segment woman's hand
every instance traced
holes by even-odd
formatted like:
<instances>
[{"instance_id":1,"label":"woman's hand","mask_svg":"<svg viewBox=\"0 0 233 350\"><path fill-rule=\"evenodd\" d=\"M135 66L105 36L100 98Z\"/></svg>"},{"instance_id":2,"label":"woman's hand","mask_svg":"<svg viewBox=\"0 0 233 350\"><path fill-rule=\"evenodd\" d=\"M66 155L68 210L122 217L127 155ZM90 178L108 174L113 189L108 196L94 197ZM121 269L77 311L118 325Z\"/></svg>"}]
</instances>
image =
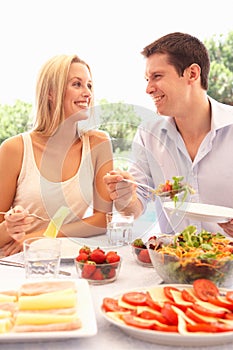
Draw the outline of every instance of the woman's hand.
<instances>
[{"instance_id":1,"label":"woman's hand","mask_svg":"<svg viewBox=\"0 0 233 350\"><path fill-rule=\"evenodd\" d=\"M5 213L4 220L5 218L6 229L9 236L16 241L20 241L25 235L25 234L30 226L30 224L34 221L34 217L29 217L27 216L28 212L27 210L20 206L16 206L8 211L6 215Z\"/></svg>"},{"instance_id":2,"label":"woman's hand","mask_svg":"<svg viewBox=\"0 0 233 350\"><path fill-rule=\"evenodd\" d=\"M23 251L23 239L20 241L16 241L12 239L12 240L4 245L1 249L2 254L6 257L20 252Z\"/></svg>"}]
</instances>

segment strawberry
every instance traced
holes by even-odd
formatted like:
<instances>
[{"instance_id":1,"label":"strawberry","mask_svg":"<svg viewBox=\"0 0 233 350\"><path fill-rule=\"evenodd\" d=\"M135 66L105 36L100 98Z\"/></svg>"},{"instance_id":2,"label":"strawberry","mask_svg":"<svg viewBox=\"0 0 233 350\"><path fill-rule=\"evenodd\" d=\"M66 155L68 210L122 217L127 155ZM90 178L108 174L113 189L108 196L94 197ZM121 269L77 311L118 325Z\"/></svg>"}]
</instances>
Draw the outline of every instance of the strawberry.
<instances>
[{"instance_id":1,"label":"strawberry","mask_svg":"<svg viewBox=\"0 0 233 350\"><path fill-rule=\"evenodd\" d=\"M119 261L120 260L120 256L115 252L113 251L109 251L106 255L106 262L109 263L114 263Z\"/></svg>"},{"instance_id":2,"label":"strawberry","mask_svg":"<svg viewBox=\"0 0 233 350\"><path fill-rule=\"evenodd\" d=\"M104 276L102 272L101 273L101 269L97 268L91 277L92 280L103 280L104 278Z\"/></svg>"},{"instance_id":3,"label":"strawberry","mask_svg":"<svg viewBox=\"0 0 233 350\"><path fill-rule=\"evenodd\" d=\"M83 262L87 261L88 257L88 254L84 252L83 252L79 253L79 254L76 258L77 261Z\"/></svg>"},{"instance_id":4,"label":"strawberry","mask_svg":"<svg viewBox=\"0 0 233 350\"><path fill-rule=\"evenodd\" d=\"M108 280L113 281L116 277L116 270L119 266L121 258L116 251L112 251L106 252L99 247L93 250L86 246L83 246L80 250L79 254L76 258L77 264L79 267L78 272L81 268L81 277L89 280L89 282L93 281L97 281Z\"/></svg>"},{"instance_id":5,"label":"strawberry","mask_svg":"<svg viewBox=\"0 0 233 350\"><path fill-rule=\"evenodd\" d=\"M87 246L83 245L85 246L82 246L79 250L79 255L81 253L85 253L89 255L89 254L91 251L91 249Z\"/></svg>"},{"instance_id":6,"label":"strawberry","mask_svg":"<svg viewBox=\"0 0 233 350\"><path fill-rule=\"evenodd\" d=\"M96 270L96 264L92 262L87 262L85 263L84 263L82 271L82 277L85 278L90 278Z\"/></svg>"},{"instance_id":7,"label":"strawberry","mask_svg":"<svg viewBox=\"0 0 233 350\"><path fill-rule=\"evenodd\" d=\"M107 276L107 278L110 278L108 279L115 277L116 273L116 272L115 268L111 268Z\"/></svg>"},{"instance_id":8,"label":"strawberry","mask_svg":"<svg viewBox=\"0 0 233 350\"><path fill-rule=\"evenodd\" d=\"M96 249L95 249L91 252L89 256L90 260L94 261L96 264L100 264L104 262L105 262L105 256L106 258L104 251L98 248Z\"/></svg>"},{"instance_id":9,"label":"strawberry","mask_svg":"<svg viewBox=\"0 0 233 350\"><path fill-rule=\"evenodd\" d=\"M142 249L138 255L138 259L143 262L146 263L151 263L151 262L148 250L147 249L143 249L143 251Z\"/></svg>"}]
</instances>

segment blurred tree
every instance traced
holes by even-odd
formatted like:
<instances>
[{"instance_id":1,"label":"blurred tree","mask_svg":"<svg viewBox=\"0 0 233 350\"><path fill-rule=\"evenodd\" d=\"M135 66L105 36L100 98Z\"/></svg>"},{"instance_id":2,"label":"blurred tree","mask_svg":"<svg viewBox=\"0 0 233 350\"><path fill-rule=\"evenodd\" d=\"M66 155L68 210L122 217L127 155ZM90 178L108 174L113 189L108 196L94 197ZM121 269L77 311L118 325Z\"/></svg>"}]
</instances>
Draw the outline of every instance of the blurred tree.
<instances>
[{"instance_id":1,"label":"blurred tree","mask_svg":"<svg viewBox=\"0 0 233 350\"><path fill-rule=\"evenodd\" d=\"M226 35L213 35L210 39L206 39L204 42L210 54L211 65L210 69L208 94L215 99L223 103L233 105L233 30ZM135 111L134 106L123 102L114 103L110 103L105 99L99 100L100 106L100 123L99 128L108 132L112 138L113 148L114 152L130 151L132 140L137 128L141 121L141 119ZM0 143L7 138L27 130L31 126L32 122L31 111L32 113L32 105L19 100L17 100L14 105L0 105Z\"/></svg>"},{"instance_id":2,"label":"blurred tree","mask_svg":"<svg viewBox=\"0 0 233 350\"><path fill-rule=\"evenodd\" d=\"M225 36L221 35L217 36L215 35L211 38L204 41L205 44L209 52L211 62L209 80L209 85L208 94L215 99L223 103L233 105L233 54L232 56L233 48L233 30Z\"/></svg>"},{"instance_id":3,"label":"blurred tree","mask_svg":"<svg viewBox=\"0 0 233 350\"><path fill-rule=\"evenodd\" d=\"M130 150L133 137L134 137L137 127L141 121L141 119L134 110L134 106L123 102L113 103L108 103L107 99L103 99L99 101L100 105L100 117L99 115L100 122L99 129L103 130L109 133L112 140L113 150L115 152L119 152Z\"/></svg>"},{"instance_id":4,"label":"blurred tree","mask_svg":"<svg viewBox=\"0 0 233 350\"><path fill-rule=\"evenodd\" d=\"M14 105L0 105L0 144L7 138L28 130L28 129L32 122L31 117L32 105L21 101L17 100Z\"/></svg>"}]
</instances>

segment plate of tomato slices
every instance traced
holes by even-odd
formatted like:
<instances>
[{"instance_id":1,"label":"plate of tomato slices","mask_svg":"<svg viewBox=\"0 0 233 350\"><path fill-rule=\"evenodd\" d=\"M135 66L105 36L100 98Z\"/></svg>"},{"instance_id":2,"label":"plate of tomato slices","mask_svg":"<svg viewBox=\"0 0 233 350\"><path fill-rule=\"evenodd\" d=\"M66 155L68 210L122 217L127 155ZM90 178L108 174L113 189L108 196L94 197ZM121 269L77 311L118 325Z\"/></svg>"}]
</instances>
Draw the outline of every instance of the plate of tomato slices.
<instances>
[{"instance_id":1,"label":"plate of tomato slices","mask_svg":"<svg viewBox=\"0 0 233 350\"><path fill-rule=\"evenodd\" d=\"M146 289L143 288L125 291L119 294L103 298L101 309L103 317L109 322L120 328L124 332L131 336L141 340L158 344L189 347L194 346L198 347L209 345L216 345L233 342L233 290L221 288L218 288L212 281L204 279L194 281L193 285L179 284L168 284L152 286Z\"/></svg>"}]
</instances>

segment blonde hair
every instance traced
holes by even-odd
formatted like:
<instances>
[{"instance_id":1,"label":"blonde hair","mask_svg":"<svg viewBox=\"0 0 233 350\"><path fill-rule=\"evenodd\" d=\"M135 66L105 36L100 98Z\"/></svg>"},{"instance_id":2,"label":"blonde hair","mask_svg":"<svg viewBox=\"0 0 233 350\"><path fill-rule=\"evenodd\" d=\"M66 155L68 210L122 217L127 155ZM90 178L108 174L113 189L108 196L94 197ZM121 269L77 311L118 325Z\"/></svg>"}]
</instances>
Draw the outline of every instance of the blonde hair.
<instances>
[{"instance_id":1,"label":"blonde hair","mask_svg":"<svg viewBox=\"0 0 233 350\"><path fill-rule=\"evenodd\" d=\"M50 136L54 134L59 126L65 119L63 103L66 90L67 80L70 67L72 63L80 63L86 66L88 69L92 78L91 70L88 64L76 55L58 55L48 60L42 67L39 73L36 87L35 124L34 130L41 133L46 136ZM93 107L94 103L93 94L92 95L90 107Z\"/></svg>"}]
</instances>

